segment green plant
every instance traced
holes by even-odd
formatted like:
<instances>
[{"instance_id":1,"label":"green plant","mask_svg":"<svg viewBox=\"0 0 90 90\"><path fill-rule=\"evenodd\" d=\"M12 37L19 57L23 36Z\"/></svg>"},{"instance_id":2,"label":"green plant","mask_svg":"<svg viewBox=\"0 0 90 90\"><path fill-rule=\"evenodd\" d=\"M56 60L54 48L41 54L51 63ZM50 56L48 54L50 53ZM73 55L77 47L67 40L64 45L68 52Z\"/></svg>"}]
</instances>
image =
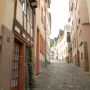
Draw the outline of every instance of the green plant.
<instances>
[{"instance_id":1,"label":"green plant","mask_svg":"<svg viewBox=\"0 0 90 90\"><path fill-rule=\"evenodd\" d=\"M28 66L29 78L29 86L31 89L34 85L34 80L33 76L34 78L33 73L33 54L31 46L29 49L29 55L28 62Z\"/></svg>"}]
</instances>

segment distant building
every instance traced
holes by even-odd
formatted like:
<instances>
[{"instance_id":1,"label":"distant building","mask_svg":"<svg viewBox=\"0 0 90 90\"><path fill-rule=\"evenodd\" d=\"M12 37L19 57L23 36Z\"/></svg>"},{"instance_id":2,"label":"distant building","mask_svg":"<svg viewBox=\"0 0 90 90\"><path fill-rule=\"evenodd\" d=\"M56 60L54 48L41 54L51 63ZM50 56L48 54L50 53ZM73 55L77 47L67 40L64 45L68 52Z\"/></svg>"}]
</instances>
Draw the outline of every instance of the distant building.
<instances>
[{"instance_id":1,"label":"distant building","mask_svg":"<svg viewBox=\"0 0 90 90\"><path fill-rule=\"evenodd\" d=\"M59 32L59 36L58 34L59 37L63 35L64 31L65 30L60 29Z\"/></svg>"},{"instance_id":2,"label":"distant building","mask_svg":"<svg viewBox=\"0 0 90 90\"><path fill-rule=\"evenodd\" d=\"M69 25L65 25L64 30L59 31L62 33L59 33L58 37L59 36L55 45L55 50L54 55L55 53L55 59L57 60L61 60L65 62L71 62L71 55L70 51L71 47L71 39L70 26Z\"/></svg>"},{"instance_id":3,"label":"distant building","mask_svg":"<svg viewBox=\"0 0 90 90\"><path fill-rule=\"evenodd\" d=\"M54 47L51 47L50 52L50 60L53 59L54 59Z\"/></svg>"},{"instance_id":4,"label":"distant building","mask_svg":"<svg viewBox=\"0 0 90 90\"><path fill-rule=\"evenodd\" d=\"M68 61L69 63L69 50L71 47L71 43L70 30L70 26L69 25L65 25L64 28L64 32L62 38L61 36L58 46L59 44L59 55L57 56L61 57L61 59L65 60L63 61Z\"/></svg>"}]
</instances>

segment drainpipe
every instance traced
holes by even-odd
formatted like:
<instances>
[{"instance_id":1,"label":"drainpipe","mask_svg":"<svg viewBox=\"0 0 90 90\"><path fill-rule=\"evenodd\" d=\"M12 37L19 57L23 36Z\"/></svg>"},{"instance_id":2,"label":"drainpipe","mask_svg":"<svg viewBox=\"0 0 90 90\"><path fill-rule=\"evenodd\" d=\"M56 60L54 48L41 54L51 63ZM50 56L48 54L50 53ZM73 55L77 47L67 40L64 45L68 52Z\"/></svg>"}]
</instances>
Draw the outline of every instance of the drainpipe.
<instances>
[{"instance_id":1,"label":"drainpipe","mask_svg":"<svg viewBox=\"0 0 90 90\"><path fill-rule=\"evenodd\" d=\"M46 23L45 26L45 68L47 65L47 60L46 53L47 53L46 46L46 42L47 44L46 39ZM45 17L46 17L46 16L45 15Z\"/></svg>"},{"instance_id":2,"label":"drainpipe","mask_svg":"<svg viewBox=\"0 0 90 90\"><path fill-rule=\"evenodd\" d=\"M47 44L46 31L47 30L46 27L47 27L46 24L46 8L45 6L45 67L47 67L47 45L46 44Z\"/></svg>"}]
</instances>

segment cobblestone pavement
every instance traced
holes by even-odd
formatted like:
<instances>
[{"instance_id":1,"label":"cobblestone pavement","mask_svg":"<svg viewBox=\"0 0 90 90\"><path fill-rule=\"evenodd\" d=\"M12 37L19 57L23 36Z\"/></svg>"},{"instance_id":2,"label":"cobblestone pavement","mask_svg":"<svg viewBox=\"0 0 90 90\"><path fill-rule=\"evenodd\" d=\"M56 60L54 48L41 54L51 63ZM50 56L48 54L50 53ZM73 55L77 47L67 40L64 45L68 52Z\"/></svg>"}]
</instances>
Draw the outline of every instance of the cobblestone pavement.
<instances>
[{"instance_id":1,"label":"cobblestone pavement","mask_svg":"<svg viewBox=\"0 0 90 90\"><path fill-rule=\"evenodd\" d=\"M43 71L36 79L36 88L33 89L35 90L90 90L90 74L85 72L72 64L60 63L52 63L44 70Z\"/></svg>"}]
</instances>

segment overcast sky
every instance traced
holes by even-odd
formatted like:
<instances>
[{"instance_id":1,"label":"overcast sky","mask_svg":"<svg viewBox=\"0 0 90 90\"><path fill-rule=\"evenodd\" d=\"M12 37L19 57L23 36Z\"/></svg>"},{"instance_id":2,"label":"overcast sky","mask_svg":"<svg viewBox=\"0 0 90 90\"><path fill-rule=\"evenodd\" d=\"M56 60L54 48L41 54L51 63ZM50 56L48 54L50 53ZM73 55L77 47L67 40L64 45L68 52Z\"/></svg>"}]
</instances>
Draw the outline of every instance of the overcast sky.
<instances>
[{"instance_id":1,"label":"overcast sky","mask_svg":"<svg viewBox=\"0 0 90 90\"><path fill-rule=\"evenodd\" d=\"M64 29L64 25L68 23L69 13L69 0L51 0L51 6L50 10L52 18L52 23L51 32L51 36L49 37L53 38L57 36L59 31L59 29Z\"/></svg>"}]
</instances>

